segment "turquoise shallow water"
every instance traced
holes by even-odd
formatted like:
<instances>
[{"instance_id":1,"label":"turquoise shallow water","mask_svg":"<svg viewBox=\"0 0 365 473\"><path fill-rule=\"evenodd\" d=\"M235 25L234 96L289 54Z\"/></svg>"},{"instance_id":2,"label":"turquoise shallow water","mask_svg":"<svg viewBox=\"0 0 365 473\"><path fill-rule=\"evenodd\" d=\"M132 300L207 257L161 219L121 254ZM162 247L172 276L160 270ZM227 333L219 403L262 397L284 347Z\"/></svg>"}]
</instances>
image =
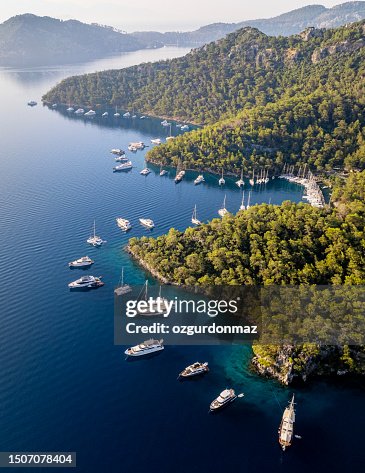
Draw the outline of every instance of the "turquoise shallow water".
<instances>
[{"instance_id":1,"label":"turquoise shallow water","mask_svg":"<svg viewBox=\"0 0 365 473\"><path fill-rule=\"evenodd\" d=\"M217 177L208 175L206 184L194 188L195 173L188 172L185 180L179 186L173 183L173 174L161 179L156 168L146 179L138 173L144 166L143 151L131 156L136 168L128 174L112 174L113 159L108 150L115 147L126 147L129 142L167 136L159 120L99 120L76 119L41 105L30 109L25 103L31 99L40 100L41 95L65 75L109 67L124 66L150 59L177 55L181 51L167 48L162 51L145 51L86 65L30 70L1 70L0 226L1 230L0 260L2 279L0 287L0 450L49 450L77 451L79 470L85 472L141 471L146 468L155 471L271 471L362 471L364 456L362 445L363 404L365 383L361 381L319 381L297 390L297 430L303 437L283 456L277 444L277 429L284 406L292 391L252 375L247 366L251 350L247 347L167 347L164 353L148 360L126 363L121 348L113 345L113 286L118 281L122 265L129 284L142 284L147 275L122 251L129 237L150 234L137 224L139 217L151 218L157 223L153 235L163 234L172 226L182 230L189 225L193 206L197 204L199 219L206 220L216 217L226 193L228 211L237 212L242 196L232 181L223 189L217 187ZM104 288L88 293L69 293L66 285L80 273L68 269L67 262L88 253L96 261L91 273L104 276ZM253 193L251 203L302 199L302 188L282 181L274 181ZM209 402L227 385L246 393L244 397L216 416L207 415ZM205 378L185 383L176 382L177 372L195 360L209 360L211 371ZM95 217L98 233L109 242L101 249L89 248L85 242ZM117 216L128 218L135 226L127 236L122 234L114 222Z\"/></svg>"}]
</instances>

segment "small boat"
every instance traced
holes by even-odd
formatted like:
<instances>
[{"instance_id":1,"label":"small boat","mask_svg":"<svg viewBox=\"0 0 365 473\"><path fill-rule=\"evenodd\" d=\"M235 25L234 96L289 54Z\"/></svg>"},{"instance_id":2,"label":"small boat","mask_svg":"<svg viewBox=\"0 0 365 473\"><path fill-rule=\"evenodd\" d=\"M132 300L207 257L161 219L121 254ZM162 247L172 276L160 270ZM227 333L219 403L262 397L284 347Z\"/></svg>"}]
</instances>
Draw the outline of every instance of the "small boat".
<instances>
[{"instance_id":1,"label":"small boat","mask_svg":"<svg viewBox=\"0 0 365 473\"><path fill-rule=\"evenodd\" d=\"M140 173L141 175L145 175L146 176L151 173L151 170L148 168L144 168Z\"/></svg>"},{"instance_id":2,"label":"small boat","mask_svg":"<svg viewBox=\"0 0 365 473\"><path fill-rule=\"evenodd\" d=\"M116 163L117 162L121 162L124 163L129 161L128 157L126 155L122 155L115 158Z\"/></svg>"},{"instance_id":3,"label":"small boat","mask_svg":"<svg viewBox=\"0 0 365 473\"><path fill-rule=\"evenodd\" d=\"M222 170L222 176L219 180L219 185L222 186L220 185L225 185L225 180L223 176L223 168Z\"/></svg>"},{"instance_id":4,"label":"small boat","mask_svg":"<svg viewBox=\"0 0 365 473\"><path fill-rule=\"evenodd\" d=\"M197 362L191 365L190 365L183 370L179 375L179 377L185 378L192 377L198 375L207 373L209 370L207 361L203 363Z\"/></svg>"},{"instance_id":5,"label":"small boat","mask_svg":"<svg viewBox=\"0 0 365 473\"><path fill-rule=\"evenodd\" d=\"M91 109L92 110L90 110L83 115L85 116L95 116L96 114L96 112L95 111Z\"/></svg>"},{"instance_id":6,"label":"small boat","mask_svg":"<svg viewBox=\"0 0 365 473\"><path fill-rule=\"evenodd\" d=\"M253 169L253 176L249 181L250 185L253 186L255 185L255 172Z\"/></svg>"},{"instance_id":7,"label":"small boat","mask_svg":"<svg viewBox=\"0 0 365 473\"><path fill-rule=\"evenodd\" d=\"M161 123L162 126L167 127L171 125L172 124L167 121L168 120L163 120Z\"/></svg>"},{"instance_id":8,"label":"small boat","mask_svg":"<svg viewBox=\"0 0 365 473\"><path fill-rule=\"evenodd\" d=\"M138 149L136 149L138 148L130 144L128 147L128 150L132 152L137 152Z\"/></svg>"},{"instance_id":9,"label":"small boat","mask_svg":"<svg viewBox=\"0 0 365 473\"><path fill-rule=\"evenodd\" d=\"M96 231L95 220L94 221L93 230L93 234L87 239L87 243L95 247L99 247L103 245L107 241L102 240L102 238L96 235Z\"/></svg>"},{"instance_id":10,"label":"small boat","mask_svg":"<svg viewBox=\"0 0 365 473\"><path fill-rule=\"evenodd\" d=\"M163 343L163 339L159 340L150 339L140 344L133 347L129 348L125 351L125 355L133 357L139 356L143 356L148 354L160 351L164 349Z\"/></svg>"},{"instance_id":11,"label":"small boat","mask_svg":"<svg viewBox=\"0 0 365 473\"><path fill-rule=\"evenodd\" d=\"M37 102L33 100L27 102L28 106L31 106L32 107L37 105Z\"/></svg>"},{"instance_id":12,"label":"small boat","mask_svg":"<svg viewBox=\"0 0 365 473\"><path fill-rule=\"evenodd\" d=\"M181 182L184 176L185 176L185 172L184 170L180 170L182 171L178 172L175 178L175 183L177 183Z\"/></svg>"},{"instance_id":13,"label":"small boat","mask_svg":"<svg viewBox=\"0 0 365 473\"><path fill-rule=\"evenodd\" d=\"M105 284L100 280L102 279L97 277L91 276L84 276L68 284L68 286L71 289L93 288L97 288L102 286Z\"/></svg>"},{"instance_id":14,"label":"small boat","mask_svg":"<svg viewBox=\"0 0 365 473\"><path fill-rule=\"evenodd\" d=\"M153 220L149 219L140 218L139 221L141 224L142 225L149 229L153 229L155 225L154 224Z\"/></svg>"},{"instance_id":15,"label":"small boat","mask_svg":"<svg viewBox=\"0 0 365 473\"><path fill-rule=\"evenodd\" d=\"M142 115L140 118L141 120L146 119L146 116Z\"/></svg>"},{"instance_id":16,"label":"small boat","mask_svg":"<svg viewBox=\"0 0 365 473\"><path fill-rule=\"evenodd\" d=\"M119 155L123 155L125 154L124 150L117 148L116 149L112 149L111 152L113 154L117 155L121 156Z\"/></svg>"},{"instance_id":17,"label":"small boat","mask_svg":"<svg viewBox=\"0 0 365 473\"><path fill-rule=\"evenodd\" d=\"M58 104L57 103L53 103L55 104L52 104L52 108L57 108Z\"/></svg>"},{"instance_id":18,"label":"small boat","mask_svg":"<svg viewBox=\"0 0 365 473\"><path fill-rule=\"evenodd\" d=\"M243 173L243 169L241 172L241 176L239 180L237 182L236 180L236 184L238 187L242 187L244 186Z\"/></svg>"},{"instance_id":19,"label":"small boat","mask_svg":"<svg viewBox=\"0 0 365 473\"><path fill-rule=\"evenodd\" d=\"M249 193L248 200L246 208L247 211L250 207L251 194L251 190Z\"/></svg>"},{"instance_id":20,"label":"small boat","mask_svg":"<svg viewBox=\"0 0 365 473\"><path fill-rule=\"evenodd\" d=\"M108 112L104 112L102 115L102 117L108 117Z\"/></svg>"},{"instance_id":21,"label":"small boat","mask_svg":"<svg viewBox=\"0 0 365 473\"><path fill-rule=\"evenodd\" d=\"M69 112L73 112L74 110L74 108L70 106L71 107L68 107L66 111Z\"/></svg>"},{"instance_id":22,"label":"small boat","mask_svg":"<svg viewBox=\"0 0 365 473\"><path fill-rule=\"evenodd\" d=\"M244 199L245 194L243 190L243 192L241 204L239 209L240 211L245 210Z\"/></svg>"},{"instance_id":23,"label":"small boat","mask_svg":"<svg viewBox=\"0 0 365 473\"><path fill-rule=\"evenodd\" d=\"M92 259L87 256L83 256L85 257L82 257L69 263L68 264L70 268L75 268L90 267L94 262Z\"/></svg>"},{"instance_id":24,"label":"small boat","mask_svg":"<svg viewBox=\"0 0 365 473\"><path fill-rule=\"evenodd\" d=\"M161 285L159 291L159 295L156 299L148 296L148 281L147 279L138 297L138 301L144 301L148 302L143 309L137 309L137 315L142 316L163 316L168 314L168 303L169 301L161 296Z\"/></svg>"},{"instance_id":25,"label":"small boat","mask_svg":"<svg viewBox=\"0 0 365 473\"><path fill-rule=\"evenodd\" d=\"M155 139L151 139L151 143L153 144L160 145L162 143L161 139L157 138Z\"/></svg>"},{"instance_id":26,"label":"small boat","mask_svg":"<svg viewBox=\"0 0 365 473\"><path fill-rule=\"evenodd\" d=\"M123 117L126 118L130 118L131 115L130 112L127 112L123 114Z\"/></svg>"},{"instance_id":27,"label":"small boat","mask_svg":"<svg viewBox=\"0 0 365 473\"><path fill-rule=\"evenodd\" d=\"M114 116L115 117L117 118L120 117L120 113L119 113L116 105Z\"/></svg>"},{"instance_id":28,"label":"small boat","mask_svg":"<svg viewBox=\"0 0 365 473\"><path fill-rule=\"evenodd\" d=\"M226 208L226 195L225 195L223 204L222 208L218 210L218 214L222 217L223 217L227 214L229 213L227 209Z\"/></svg>"},{"instance_id":29,"label":"small boat","mask_svg":"<svg viewBox=\"0 0 365 473\"><path fill-rule=\"evenodd\" d=\"M181 125L181 130L184 131L188 131L190 129L188 125L183 125L182 127Z\"/></svg>"},{"instance_id":30,"label":"small boat","mask_svg":"<svg viewBox=\"0 0 365 473\"><path fill-rule=\"evenodd\" d=\"M134 119L137 118L137 115L132 115L133 120Z\"/></svg>"},{"instance_id":31,"label":"small boat","mask_svg":"<svg viewBox=\"0 0 365 473\"><path fill-rule=\"evenodd\" d=\"M131 170L133 166L131 161L128 161L114 167L113 168L113 172L122 172Z\"/></svg>"},{"instance_id":32,"label":"small boat","mask_svg":"<svg viewBox=\"0 0 365 473\"><path fill-rule=\"evenodd\" d=\"M196 205L195 205L192 216L192 220L191 220L194 225L200 226L202 223L201 221L197 219L197 214Z\"/></svg>"},{"instance_id":33,"label":"small boat","mask_svg":"<svg viewBox=\"0 0 365 473\"><path fill-rule=\"evenodd\" d=\"M117 287L115 288L114 293L118 296L120 296L128 293L132 291L132 289L128 284L124 284L124 268L122 268L122 271L120 280Z\"/></svg>"},{"instance_id":34,"label":"small boat","mask_svg":"<svg viewBox=\"0 0 365 473\"><path fill-rule=\"evenodd\" d=\"M294 394L287 408L285 408L280 426L278 431L279 439L279 443L281 446L283 451L292 444L292 440L294 429L295 418L294 399Z\"/></svg>"},{"instance_id":35,"label":"small boat","mask_svg":"<svg viewBox=\"0 0 365 473\"><path fill-rule=\"evenodd\" d=\"M168 171L163 169L161 165L160 170L160 176L164 176L168 174Z\"/></svg>"},{"instance_id":36,"label":"small boat","mask_svg":"<svg viewBox=\"0 0 365 473\"><path fill-rule=\"evenodd\" d=\"M225 389L225 390L221 392L219 396L210 404L210 411L216 411L220 409L236 399L237 397L234 390L232 389Z\"/></svg>"},{"instance_id":37,"label":"small boat","mask_svg":"<svg viewBox=\"0 0 365 473\"><path fill-rule=\"evenodd\" d=\"M198 185L204 182L205 182L204 176L202 175L198 175L198 176L194 181L194 185Z\"/></svg>"},{"instance_id":38,"label":"small boat","mask_svg":"<svg viewBox=\"0 0 365 473\"><path fill-rule=\"evenodd\" d=\"M169 141L174 139L176 137L172 136L167 136L166 139L166 141Z\"/></svg>"},{"instance_id":39,"label":"small boat","mask_svg":"<svg viewBox=\"0 0 365 473\"><path fill-rule=\"evenodd\" d=\"M177 129L178 128L180 128L184 125L180 124L176 124Z\"/></svg>"},{"instance_id":40,"label":"small boat","mask_svg":"<svg viewBox=\"0 0 365 473\"><path fill-rule=\"evenodd\" d=\"M85 112L83 108L78 108L74 113L78 115L83 115Z\"/></svg>"},{"instance_id":41,"label":"small boat","mask_svg":"<svg viewBox=\"0 0 365 473\"><path fill-rule=\"evenodd\" d=\"M116 218L116 220L118 227L122 230L126 232L132 228L132 226L129 220L121 218Z\"/></svg>"}]
</instances>

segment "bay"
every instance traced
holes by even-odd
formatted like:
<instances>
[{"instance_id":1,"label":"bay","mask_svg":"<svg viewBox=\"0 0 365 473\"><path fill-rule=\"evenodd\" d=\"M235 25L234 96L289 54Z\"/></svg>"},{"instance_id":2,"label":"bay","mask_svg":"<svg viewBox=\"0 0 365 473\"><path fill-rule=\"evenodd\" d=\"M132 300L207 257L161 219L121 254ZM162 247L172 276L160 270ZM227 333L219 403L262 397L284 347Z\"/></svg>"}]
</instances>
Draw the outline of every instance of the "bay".
<instances>
[{"instance_id":1,"label":"bay","mask_svg":"<svg viewBox=\"0 0 365 473\"><path fill-rule=\"evenodd\" d=\"M41 95L60 80L70 75L178 56L187 52L178 47L136 52L79 65L29 69L0 69L1 129L0 169L0 219L2 242L0 249L1 282L0 289L0 451L77 451L78 469L84 472L111 472L147 469L166 472L248 470L253 472L306 471L361 471L365 459L362 446L364 384L362 380L322 380L294 390L297 401L297 431L302 436L284 456L277 443L277 430L283 409L293 390L256 376L249 371L250 347L168 347L161 355L134 363L125 362L122 347L113 346L113 289L124 266L126 281L131 284L142 284L148 275L132 261L123 249L130 237L165 233L172 227L182 230L190 225L192 209L196 203L199 219L206 221L216 217L226 194L228 211L237 212L243 196L231 179L224 188L219 188L216 176L206 175L206 183L199 186L192 184L197 174L189 171L181 185L174 184L175 170L160 178L158 168L151 166L153 172L145 178L138 173L144 166L144 151L130 155L135 167L129 174L114 174L111 168L115 165L110 148L126 148L130 141L143 141L149 145L152 138L166 138L169 130L162 127L158 119L77 118L58 109L52 110L41 105ZM89 273L103 276L106 286L90 293L70 293L66 284L83 273L69 270L67 262L86 254L97 261ZM280 203L284 200L301 201L303 189L281 180L276 180L252 192L251 205L262 202ZM218 415L208 415L209 404L227 385L246 395ZM184 383L176 382L178 371L196 360L209 362L211 371L205 378ZM85 245L95 218L98 232L108 243L96 250ZM116 217L128 218L134 226L127 236L115 224ZM139 217L152 218L157 226L152 233L138 225ZM39 104L32 108L26 105L29 99ZM180 132L173 126L173 134Z\"/></svg>"}]
</instances>

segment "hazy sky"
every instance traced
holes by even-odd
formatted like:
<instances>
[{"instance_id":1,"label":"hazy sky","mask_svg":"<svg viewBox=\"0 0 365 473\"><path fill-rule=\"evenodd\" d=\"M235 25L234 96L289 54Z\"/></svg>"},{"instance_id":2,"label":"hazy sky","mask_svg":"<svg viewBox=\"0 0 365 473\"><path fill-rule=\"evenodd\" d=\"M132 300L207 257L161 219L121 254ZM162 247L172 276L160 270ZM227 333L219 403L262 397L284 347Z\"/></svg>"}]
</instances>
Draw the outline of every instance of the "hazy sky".
<instances>
[{"instance_id":1,"label":"hazy sky","mask_svg":"<svg viewBox=\"0 0 365 473\"><path fill-rule=\"evenodd\" d=\"M176 30L188 30L217 21L228 22L236 22L248 19L271 17L309 4L320 4L329 7L345 2L341 0L320 0L316 1L306 0L0 0L0 18L1 22L14 15L24 13L31 13L65 19L74 18L88 23L95 22L111 25L128 31L143 30L149 29L161 31Z\"/></svg>"}]
</instances>

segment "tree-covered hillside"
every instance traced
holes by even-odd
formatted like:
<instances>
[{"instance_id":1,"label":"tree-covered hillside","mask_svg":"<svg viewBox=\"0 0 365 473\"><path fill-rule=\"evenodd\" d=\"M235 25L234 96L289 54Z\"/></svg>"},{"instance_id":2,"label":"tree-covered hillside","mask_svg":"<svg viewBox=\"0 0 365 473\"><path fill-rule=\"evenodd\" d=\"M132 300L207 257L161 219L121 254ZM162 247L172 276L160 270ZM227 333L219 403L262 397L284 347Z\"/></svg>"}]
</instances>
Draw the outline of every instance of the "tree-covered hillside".
<instances>
[{"instance_id":1,"label":"tree-covered hillside","mask_svg":"<svg viewBox=\"0 0 365 473\"><path fill-rule=\"evenodd\" d=\"M44 96L44 101L90 105L94 107L98 104L118 105L122 107L160 116L176 117L182 120L212 125L201 130L190 133L153 150L147 157L152 161L176 164L179 159L187 167L235 170L242 167L248 169L258 166L282 166L283 162L305 162L318 169L345 165L351 168L364 168L365 86L365 21L350 26L332 30L308 30L299 36L273 38L249 27L231 34L224 39L194 51L182 58L151 64L144 64L130 68L72 77L63 81Z\"/></svg>"},{"instance_id":2,"label":"tree-covered hillside","mask_svg":"<svg viewBox=\"0 0 365 473\"><path fill-rule=\"evenodd\" d=\"M227 285L316 284L320 285L331 284L365 284L365 203L363 197L365 193L365 171L351 176L344 187L339 187L336 195L342 204L332 209L316 209L307 204L297 204L286 202L279 206L262 204L254 206L247 210L212 221L197 228L188 228L184 233L171 228L168 234L155 238L144 237L140 239L132 238L129 243L129 248L132 254L145 265L157 273L165 280L182 285Z\"/></svg>"}]
</instances>

